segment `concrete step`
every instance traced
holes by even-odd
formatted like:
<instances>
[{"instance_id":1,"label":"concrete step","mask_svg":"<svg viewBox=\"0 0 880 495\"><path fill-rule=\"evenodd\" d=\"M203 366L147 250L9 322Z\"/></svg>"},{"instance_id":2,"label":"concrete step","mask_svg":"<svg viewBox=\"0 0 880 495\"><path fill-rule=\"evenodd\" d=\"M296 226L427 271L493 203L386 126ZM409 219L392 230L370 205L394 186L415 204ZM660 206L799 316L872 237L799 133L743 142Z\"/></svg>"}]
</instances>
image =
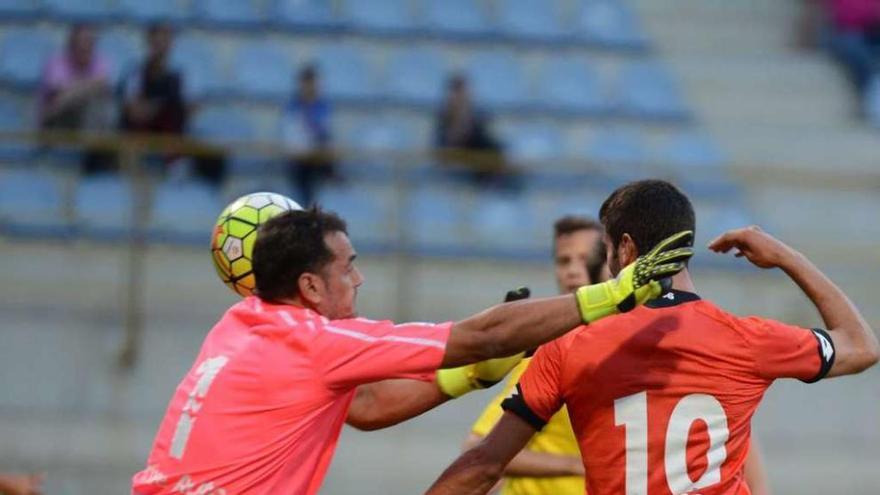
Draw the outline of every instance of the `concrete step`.
<instances>
[{"instance_id":1,"label":"concrete step","mask_svg":"<svg viewBox=\"0 0 880 495\"><path fill-rule=\"evenodd\" d=\"M847 173L877 176L877 163L880 156L880 137L876 131L859 125L855 120L848 126L816 126L810 127L787 125L773 125L758 121L754 122L710 122L709 128L731 156L733 162L749 166L783 167L793 172L802 169L838 174Z\"/></svg>"}]
</instances>

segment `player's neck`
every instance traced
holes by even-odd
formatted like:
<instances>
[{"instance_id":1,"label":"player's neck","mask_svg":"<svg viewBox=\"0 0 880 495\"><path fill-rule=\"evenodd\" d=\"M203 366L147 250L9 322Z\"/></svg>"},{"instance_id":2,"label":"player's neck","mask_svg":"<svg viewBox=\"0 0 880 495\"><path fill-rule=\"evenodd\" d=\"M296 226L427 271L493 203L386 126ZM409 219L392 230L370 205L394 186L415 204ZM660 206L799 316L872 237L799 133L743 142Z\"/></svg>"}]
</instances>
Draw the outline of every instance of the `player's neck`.
<instances>
[{"instance_id":1,"label":"player's neck","mask_svg":"<svg viewBox=\"0 0 880 495\"><path fill-rule=\"evenodd\" d=\"M672 277L672 289L681 291L694 293L696 292L696 288L689 274L688 268L683 270Z\"/></svg>"}]
</instances>

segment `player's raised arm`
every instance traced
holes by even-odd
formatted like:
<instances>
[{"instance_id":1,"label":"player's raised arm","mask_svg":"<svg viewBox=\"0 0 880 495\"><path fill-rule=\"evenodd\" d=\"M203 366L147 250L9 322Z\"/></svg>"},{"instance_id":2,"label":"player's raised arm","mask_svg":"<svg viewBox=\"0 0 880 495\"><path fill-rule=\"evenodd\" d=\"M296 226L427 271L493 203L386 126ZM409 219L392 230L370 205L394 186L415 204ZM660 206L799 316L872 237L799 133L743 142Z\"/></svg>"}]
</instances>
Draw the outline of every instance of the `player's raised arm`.
<instances>
[{"instance_id":1,"label":"player's raised arm","mask_svg":"<svg viewBox=\"0 0 880 495\"><path fill-rule=\"evenodd\" d=\"M659 296L663 289L661 282L681 271L693 253L691 246L693 235L692 231L684 231L663 240L652 250L622 270L616 278L602 283L581 287L575 294L509 303L495 306L453 325L441 367L447 368L492 358L512 355L536 347L557 337L581 324L591 322L607 316L631 310L637 305Z\"/></svg>"},{"instance_id":2,"label":"player's raised arm","mask_svg":"<svg viewBox=\"0 0 880 495\"><path fill-rule=\"evenodd\" d=\"M717 252L726 253L733 249L738 257L745 257L756 266L763 268L780 268L799 286L816 307L830 333L833 344L834 361L826 376L829 377L859 373L877 363L880 358L880 345L875 334L859 311L842 290L837 286L803 255L755 226L726 232L708 245L710 249Z\"/></svg>"}]
</instances>

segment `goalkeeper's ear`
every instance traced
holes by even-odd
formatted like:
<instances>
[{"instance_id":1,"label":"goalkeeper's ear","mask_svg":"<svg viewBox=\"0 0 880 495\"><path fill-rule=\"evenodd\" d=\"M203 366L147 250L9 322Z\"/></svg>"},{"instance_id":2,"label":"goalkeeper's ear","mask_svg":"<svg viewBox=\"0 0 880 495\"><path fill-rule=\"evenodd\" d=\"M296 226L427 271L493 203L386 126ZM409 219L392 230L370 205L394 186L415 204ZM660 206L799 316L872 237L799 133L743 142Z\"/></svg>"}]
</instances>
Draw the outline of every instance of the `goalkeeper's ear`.
<instances>
[{"instance_id":1,"label":"goalkeeper's ear","mask_svg":"<svg viewBox=\"0 0 880 495\"><path fill-rule=\"evenodd\" d=\"M628 233L624 233L616 247L616 254L619 261L619 266L622 268L636 261L639 256L638 246L636 244L633 238Z\"/></svg>"}]
</instances>

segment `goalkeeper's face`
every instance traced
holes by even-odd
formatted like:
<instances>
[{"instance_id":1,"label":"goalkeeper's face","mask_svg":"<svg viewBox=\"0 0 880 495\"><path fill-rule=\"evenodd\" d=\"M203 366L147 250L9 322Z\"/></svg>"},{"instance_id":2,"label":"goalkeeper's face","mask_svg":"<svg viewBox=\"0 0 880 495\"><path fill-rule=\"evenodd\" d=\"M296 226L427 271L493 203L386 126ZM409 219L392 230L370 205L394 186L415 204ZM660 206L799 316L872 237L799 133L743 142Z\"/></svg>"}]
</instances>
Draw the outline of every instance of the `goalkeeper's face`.
<instances>
[{"instance_id":1,"label":"goalkeeper's face","mask_svg":"<svg viewBox=\"0 0 880 495\"><path fill-rule=\"evenodd\" d=\"M337 319L350 318L356 316L356 301L358 287L364 282L364 277L355 265L356 253L350 241L345 233L339 231L326 234L325 243L333 255L333 259L320 270L320 278L316 281L314 288L314 304L318 312L330 319Z\"/></svg>"}]
</instances>

